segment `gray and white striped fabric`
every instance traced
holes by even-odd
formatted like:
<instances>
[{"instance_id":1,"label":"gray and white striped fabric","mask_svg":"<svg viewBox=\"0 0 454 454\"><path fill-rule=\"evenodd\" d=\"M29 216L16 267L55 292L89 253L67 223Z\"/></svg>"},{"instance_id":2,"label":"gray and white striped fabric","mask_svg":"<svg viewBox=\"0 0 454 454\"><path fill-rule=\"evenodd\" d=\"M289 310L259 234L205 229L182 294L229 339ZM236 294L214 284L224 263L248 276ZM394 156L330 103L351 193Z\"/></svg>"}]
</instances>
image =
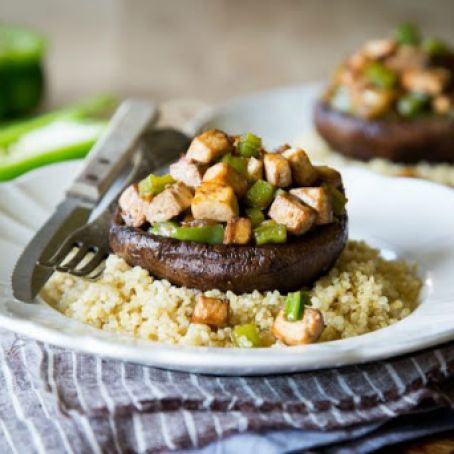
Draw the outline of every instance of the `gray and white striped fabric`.
<instances>
[{"instance_id":1,"label":"gray and white striped fabric","mask_svg":"<svg viewBox=\"0 0 454 454\"><path fill-rule=\"evenodd\" d=\"M454 380L449 380L454 374L454 343L405 357L359 366L282 376L237 378L233 377L212 377L166 371L75 353L23 338L7 331L0 331L0 440L1 452L26 453L30 452L47 453L156 452L205 446L209 443L236 433L291 428L331 430L382 422L415 409L423 402L454 407Z\"/></svg>"}]
</instances>

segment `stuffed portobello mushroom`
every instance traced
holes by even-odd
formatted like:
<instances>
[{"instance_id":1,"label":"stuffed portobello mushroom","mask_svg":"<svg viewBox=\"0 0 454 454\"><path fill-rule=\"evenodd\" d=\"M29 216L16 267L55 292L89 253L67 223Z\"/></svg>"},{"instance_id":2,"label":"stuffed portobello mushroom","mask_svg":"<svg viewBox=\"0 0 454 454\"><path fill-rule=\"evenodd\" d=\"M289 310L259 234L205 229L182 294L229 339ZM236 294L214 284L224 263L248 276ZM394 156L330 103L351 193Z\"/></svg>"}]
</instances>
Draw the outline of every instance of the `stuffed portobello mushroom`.
<instances>
[{"instance_id":1,"label":"stuffed portobello mushroom","mask_svg":"<svg viewBox=\"0 0 454 454\"><path fill-rule=\"evenodd\" d=\"M340 173L330 167L313 165L304 150L285 145L271 152L264 149L260 138L250 133L239 136L231 136L219 130L210 130L194 138L189 147L176 163L170 164L169 175L152 175L126 188L120 197L110 228L110 244L112 251L131 265L140 266L159 278L164 278L177 285L204 290L216 289L240 293L265 290L293 291L312 284L320 276L331 268L347 242L347 214L345 209L346 199Z\"/></svg>"},{"instance_id":2,"label":"stuffed portobello mushroom","mask_svg":"<svg viewBox=\"0 0 454 454\"><path fill-rule=\"evenodd\" d=\"M444 41L433 38L422 38L417 28L407 23L396 30L393 37L370 41L340 65L325 93L316 105L314 119L318 132L334 150L350 157L366 161L376 158L405 163L414 163L422 161L454 163L454 151L452 145L454 138L454 52Z\"/></svg>"}]
</instances>

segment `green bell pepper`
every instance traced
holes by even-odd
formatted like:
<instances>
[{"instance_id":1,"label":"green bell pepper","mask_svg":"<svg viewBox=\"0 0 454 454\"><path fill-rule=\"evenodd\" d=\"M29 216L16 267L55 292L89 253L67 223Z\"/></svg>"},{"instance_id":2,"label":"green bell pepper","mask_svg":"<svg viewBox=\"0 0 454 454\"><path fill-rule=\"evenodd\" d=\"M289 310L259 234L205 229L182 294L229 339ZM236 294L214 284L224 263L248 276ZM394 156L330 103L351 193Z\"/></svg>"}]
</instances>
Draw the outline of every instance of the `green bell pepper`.
<instances>
[{"instance_id":1,"label":"green bell pepper","mask_svg":"<svg viewBox=\"0 0 454 454\"><path fill-rule=\"evenodd\" d=\"M393 71L380 62L374 62L368 65L365 71L366 78L373 84L377 87L387 89L392 88L396 85L398 78L397 74Z\"/></svg>"},{"instance_id":2,"label":"green bell pepper","mask_svg":"<svg viewBox=\"0 0 454 454\"><path fill-rule=\"evenodd\" d=\"M332 206L334 214L339 216L345 214L345 207L348 201L348 199L343 192L342 192L337 188L333 185L328 183L323 183L325 184L321 185L327 189L331 197Z\"/></svg>"},{"instance_id":3,"label":"green bell pepper","mask_svg":"<svg viewBox=\"0 0 454 454\"><path fill-rule=\"evenodd\" d=\"M182 241L190 241L214 245L223 243L224 235L224 228L221 224L217 224L202 226L180 226L176 223L172 222L162 222L156 223L149 229L149 234L164 236L176 239Z\"/></svg>"},{"instance_id":4,"label":"green bell pepper","mask_svg":"<svg viewBox=\"0 0 454 454\"><path fill-rule=\"evenodd\" d=\"M260 347L261 341L259 333L256 325L252 323L247 323L249 324L237 325L233 328L232 335L234 343L237 347L244 348L251 348Z\"/></svg>"},{"instance_id":5,"label":"green bell pepper","mask_svg":"<svg viewBox=\"0 0 454 454\"><path fill-rule=\"evenodd\" d=\"M228 154L223 157L222 161L228 164L240 174L245 176L246 174L247 176L247 168L248 162L247 158L235 156L231 155L233 154Z\"/></svg>"},{"instance_id":6,"label":"green bell pepper","mask_svg":"<svg viewBox=\"0 0 454 454\"><path fill-rule=\"evenodd\" d=\"M409 23L405 23L400 25L395 29L394 34L394 38L399 44L406 45L418 45L421 39L419 29L413 24Z\"/></svg>"},{"instance_id":7,"label":"green bell pepper","mask_svg":"<svg viewBox=\"0 0 454 454\"><path fill-rule=\"evenodd\" d=\"M285 225L279 224L272 220L264 222L254 229L254 235L256 244L260 246L261 245L272 243L276 244L283 243L287 242L287 231Z\"/></svg>"},{"instance_id":8,"label":"green bell pepper","mask_svg":"<svg viewBox=\"0 0 454 454\"><path fill-rule=\"evenodd\" d=\"M251 221L252 225L254 228L258 226L265 220L265 216L262 211L258 208L247 208L245 211L246 215Z\"/></svg>"},{"instance_id":9,"label":"green bell pepper","mask_svg":"<svg viewBox=\"0 0 454 454\"><path fill-rule=\"evenodd\" d=\"M303 291L295 291L297 292L292 292L287 295L286 303L284 311L286 316L289 321L294 321L301 320L303 316L304 311L304 307L310 303L310 296L307 292Z\"/></svg>"},{"instance_id":10,"label":"green bell pepper","mask_svg":"<svg viewBox=\"0 0 454 454\"><path fill-rule=\"evenodd\" d=\"M171 175L167 174L161 176L150 174L138 183L138 188L140 197L146 198L151 197L160 193L165 189L166 185L174 183L175 181Z\"/></svg>"},{"instance_id":11,"label":"green bell pepper","mask_svg":"<svg viewBox=\"0 0 454 454\"><path fill-rule=\"evenodd\" d=\"M429 106L430 102L430 98L428 95L420 93L408 93L400 98L397 103L397 109L400 115L407 118L414 118L422 114L426 111Z\"/></svg>"},{"instance_id":12,"label":"green bell pepper","mask_svg":"<svg viewBox=\"0 0 454 454\"><path fill-rule=\"evenodd\" d=\"M448 45L443 41L436 38L430 37L423 40L421 47L425 52L431 56L441 56L450 55L451 51Z\"/></svg>"},{"instance_id":13,"label":"green bell pepper","mask_svg":"<svg viewBox=\"0 0 454 454\"><path fill-rule=\"evenodd\" d=\"M246 157L255 157L255 158L259 157L262 146L262 142L261 138L260 138L255 135L251 133L247 133L242 135L239 142L238 147L238 151L241 156Z\"/></svg>"},{"instance_id":14,"label":"green bell pepper","mask_svg":"<svg viewBox=\"0 0 454 454\"><path fill-rule=\"evenodd\" d=\"M266 181L262 180L257 180L249 189L246 195L246 202L248 206L263 209L267 208L271 203L274 197L276 189L272 184Z\"/></svg>"}]
</instances>

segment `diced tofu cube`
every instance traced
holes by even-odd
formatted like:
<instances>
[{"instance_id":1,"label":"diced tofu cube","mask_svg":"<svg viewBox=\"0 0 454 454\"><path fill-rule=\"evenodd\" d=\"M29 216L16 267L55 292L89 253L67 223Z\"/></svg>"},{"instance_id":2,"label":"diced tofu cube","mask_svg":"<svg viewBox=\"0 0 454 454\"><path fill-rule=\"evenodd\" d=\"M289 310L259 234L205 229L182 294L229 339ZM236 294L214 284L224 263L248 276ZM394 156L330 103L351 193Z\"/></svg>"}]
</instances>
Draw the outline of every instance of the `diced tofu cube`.
<instances>
[{"instance_id":1,"label":"diced tofu cube","mask_svg":"<svg viewBox=\"0 0 454 454\"><path fill-rule=\"evenodd\" d=\"M247 244L251 241L252 233L252 224L250 219L244 218L231 218L227 223L224 236L224 244L237 244L242 245Z\"/></svg>"},{"instance_id":2,"label":"diced tofu cube","mask_svg":"<svg viewBox=\"0 0 454 454\"><path fill-rule=\"evenodd\" d=\"M343 187L341 174L336 170L328 166L314 166L315 169L318 175L318 179L323 183L327 183L332 185L339 189Z\"/></svg>"},{"instance_id":3,"label":"diced tofu cube","mask_svg":"<svg viewBox=\"0 0 454 454\"><path fill-rule=\"evenodd\" d=\"M162 192L153 198L148 207L146 215L147 219L150 223L167 221L177 216L189 207L190 207L193 196L192 190L182 182L177 182L167 187L163 192Z\"/></svg>"},{"instance_id":4,"label":"diced tofu cube","mask_svg":"<svg viewBox=\"0 0 454 454\"><path fill-rule=\"evenodd\" d=\"M191 207L192 213L195 219L215 220L221 222L226 222L230 219L238 216L239 211L237 198L232 187L220 185L215 183L204 183L196 189L195 196L192 202Z\"/></svg>"},{"instance_id":5,"label":"diced tofu cube","mask_svg":"<svg viewBox=\"0 0 454 454\"><path fill-rule=\"evenodd\" d=\"M169 168L170 174L175 180L180 181L184 183L188 186L194 188L198 186L202 183L203 176L206 169L206 165L200 164L196 162L190 161L186 156L182 156L177 162L171 164Z\"/></svg>"},{"instance_id":6,"label":"diced tofu cube","mask_svg":"<svg viewBox=\"0 0 454 454\"><path fill-rule=\"evenodd\" d=\"M203 182L208 182L215 183L226 186L231 186L239 197L243 196L247 190L248 185L247 181L244 176L240 175L233 167L228 164L224 162L220 162L208 168L203 178Z\"/></svg>"},{"instance_id":7,"label":"diced tofu cube","mask_svg":"<svg viewBox=\"0 0 454 454\"><path fill-rule=\"evenodd\" d=\"M317 177L317 174L310 160L305 151L299 148L291 148L283 153L283 156L289 161L292 173L294 184L302 186L308 186L314 183Z\"/></svg>"},{"instance_id":8,"label":"diced tofu cube","mask_svg":"<svg viewBox=\"0 0 454 454\"><path fill-rule=\"evenodd\" d=\"M278 223L286 226L287 231L296 235L299 235L304 233L310 229L314 223L316 218L316 212L311 208L303 204L295 197L285 193L286 194L279 194L274 200L268 213L269 217Z\"/></svg>"},{"instance_id":9,"label":"diced tofu cube","mask_svg":"<svg viewBox=\"0 0 454 454\"><path fill-rule=\"evenodd\" d=\"M139 227L146 222L146 214L149 204L149 202L143 199L139 195L137 184L134 184L125 189L119 199L119 205L122 213L122 217L126 225L133 227Z\"/></svg>"},{"instance_id":10,"label":"diced tofu cube","mask_svg":"<svg viewBox=\"0 0 454 454\"><path fill-rule=\"evenodd\" d=\"M389 39L380 39L374 40L369 41L365 44L363 49L365 56L373 60L380 59L390 56L396 49L396 41Z\"/></svg>"},{"instance_id":11,"label":"diced tofu cube","mask_svg":"<svg viewBox=\"0 0 454 454\"><path fill-rule=\"evenodd\" d=\"M264 157L264 165L266 178L273 186L282 187L287 187L291 185L292 181L292 173L289 161L284 157L280 154L276 153L267 153Z\"/></svg>"},{"instance_id":12,"label":"diced tofu cube","mask_svg":"<svg viewBox=\"0 0 454 454\"><path fill-rule=\"evenodd\" d=\"M252 157L248 159L247 169L247 173L249 181L255 181L263 179L263 162L261 159L257 159L257 158Z\"/></svg>"},{"instance_id":13,"label":"diced tofu cube","mask_svg":"<svg viewBox=\"0 0 454 454\"><path fill-rule=\"evenodd\" d=\"M394 54L386 58L386 66L390 69L396 72L400 73L407 70L412 69L420 69L425 67L428 61L428 56L420 47L414 46L399 46L396 50Z\"/></svg>"},{"instance_id":14,"label":"diced tofu cube","mask_svg":"<svg viewBox=\"0 0 454 454\"><path fill-rule=\"evenodd\" d=\"M192 316L191 323L204 324L214 327L220 327L224 326L228 323L229 315L229 302L225 300L217 298L212 298L201 295L198 295Z\"/></svg>"},{"instance_id":15,"label":"diced tofu cube","mask_svg":"<svg viewBox=\"0 0 454 454\"><path fill-rule=\"evenodd\" d=\"M272 332L275 337L279 339L287 345L300 345L314 343L319 339L324 329L324 321L322 313L316 309L305 307L302 320L292 321L287 320L284 311L280 311L273 324L272 328Z\"/></svg>"},{"instance_id":16,"label":"diced tofu cube","mask_svg":"<svg viewBox=\"0 0 454 454\"><path fill-rule=\"evenodd\" d=\"M304 187L290 190L290 194L295 196L305 204L311 207L317 212L317 216L315 222L318 225L327 224L333 222L333 213L331 200L331 196L327 188L323 187Z\"/></svg>"},{"instance_id":17,"label":"diced tofu cube","mask_svg":"<svg viewBox=\"0 0 454 454\"><path fill-rule=\"evenodd\" d=\"M189 147L186 155L189 160L195 161L204 164L208 164L214 161L219 157L231 151L232 149L232 141L228 135L221 131L213 129L203 133L193 139Z\"/></svg>"},{"instance_id":18,"label":"diced tofu cube","mask_svg":"<svg viewBox=\"0 0 454 454\"><path fill-rule=\"evenodd\" d=\"M388 112L395 98L395 94L393 90L383 89L369 88L359 91L357 98L357 109L358 115L369 119L376 118Z\"/></svg>"},{"instance_id":19,"label":"diced tofu cube","mask_svg":"<svg viewBox=\"0 0 454 454\"><path fill-rule=\"evenodd\" d=\"M445 95L439 95L433 99L432 104L434 111L439 114L442 115L449 113L452 110L453 106L453 100L447 96Z\"/></svg>"},{"instance_id":20,"label":"diced tofu cube","mask_svg":"<svg viewBox=\"0 0 454 454\"><path fill-rule=\"evenodd\" d=\"M423 93L431 95L437 95L441 94L448 83L450 79L450 74L448 70L444 68L435 68L431 69L427 69L417 70L413 69L407 70L402 73L402 84L404 88L412 92Z\"/></svg>"}]
</instances>

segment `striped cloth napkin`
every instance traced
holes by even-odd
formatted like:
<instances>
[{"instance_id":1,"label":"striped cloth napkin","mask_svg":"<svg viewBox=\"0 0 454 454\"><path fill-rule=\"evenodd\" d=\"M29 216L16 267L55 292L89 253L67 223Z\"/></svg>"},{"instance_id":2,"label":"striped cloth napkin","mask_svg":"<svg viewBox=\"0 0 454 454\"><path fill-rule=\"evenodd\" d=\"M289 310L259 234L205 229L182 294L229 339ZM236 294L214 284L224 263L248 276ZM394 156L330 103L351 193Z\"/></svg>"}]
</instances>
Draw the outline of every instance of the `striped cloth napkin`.
<instances>
[{"instance_id":1,"label":"striped cloth napkin","mask_svg":"<svg viewBox=\"0 0 454 454\"><path fill-rule=\"evenodd\" d=\"M341 430L345 438L345 430L367 432L396 417L421 408L421 406L454 406L454 363L454 343L403 357L364 365L281 376L239 378L235 377L214 377L167 371L117 361L103 360L97 357L56 348L0 330L0 445L3 452L23 453L154 452L200 447L233 434L280 429L301 429L326 433Z\"/></svg>"}]
</instances>

